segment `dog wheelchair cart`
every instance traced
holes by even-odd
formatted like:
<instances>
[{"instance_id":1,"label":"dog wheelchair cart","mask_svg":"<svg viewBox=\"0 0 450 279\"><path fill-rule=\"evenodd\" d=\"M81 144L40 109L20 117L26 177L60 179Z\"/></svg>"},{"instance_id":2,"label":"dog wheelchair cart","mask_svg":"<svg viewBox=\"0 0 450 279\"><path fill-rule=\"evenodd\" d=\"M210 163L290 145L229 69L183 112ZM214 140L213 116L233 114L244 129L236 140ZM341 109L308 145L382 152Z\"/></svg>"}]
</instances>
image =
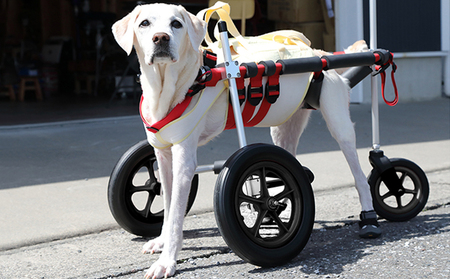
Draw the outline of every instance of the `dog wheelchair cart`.
<instances>
[{"instance_id":1,"label":"dog wheelchair cart","mask_svg":"<svg viewBox=\"0 0 450 279\"><path fill-rule=\"evenodd\" d=\"M274 266L286 263L300 253L308 241L313 227L315 212L314 196L311 186L314 176L310 170L303 167L296 158L282 148L267 144L257 144L247 145L236 83L237 78L251 76L251 67L239 66L237 62L232 61L225 22L219 22L219 29L224 52L225 61L224 66L210 69L211 75L208 82L213 83L224 78L228 79L240 149L225 161L216 162L212 165L198 167L196 173L214 171L218 176L214 193L214 207L216 220L221 234L231 249L244 260L259 266ZM160 209L155 211L152 206L155 198L161 194L161 187L156 174L157 165L153 148L144 140L129 149L119 160L111 174L108 191L109 206L115 219L123 228L131 233L142 236L158 236L162 226L164 212ZM378 215L390 221L404 221L415 217L424 207L428 198L429 186L424 171L414 163L405 159L388 159L379 148L378 143L374 143L369 159L373 169L368 177L375 209ZM373 73L376 65L382 72L393 63L391 53L385 50L374 50L369 52L318 57L298 58L272 62L267 60L256 67L265 67L265 75L270 76L274 65L281 68L280 74L290 74L308 72L317 73L315 80L311 83L306 101L312 105L320 93L320 73L324 70L346 67L353 67L342 75L349 80L352 87L368 75ZM196 174L192 182L186 213L190 210L198 190L198 175ZM145 194L146 198L143 207L136 206L134 195ZM148 174L147 179L139 183L136 178L142 168Z\"/></svg>"}]
</instances>

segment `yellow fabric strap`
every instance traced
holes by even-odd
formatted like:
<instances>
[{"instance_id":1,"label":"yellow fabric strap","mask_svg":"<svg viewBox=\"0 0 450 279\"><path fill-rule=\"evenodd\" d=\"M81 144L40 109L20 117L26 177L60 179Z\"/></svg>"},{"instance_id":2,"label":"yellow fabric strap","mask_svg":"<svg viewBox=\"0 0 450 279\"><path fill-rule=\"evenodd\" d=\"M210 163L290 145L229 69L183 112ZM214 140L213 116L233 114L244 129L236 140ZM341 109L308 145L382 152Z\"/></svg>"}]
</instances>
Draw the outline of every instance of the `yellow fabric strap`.
<instances>
[{"instance_id":1,"label":"yellow fabric strap","mask_svg":"<svg viewBox=\"0 0 450 279\"><path fill-rule=\"evenodd\" d=\"M302 43L310 47L311 43L302 33L292 30L280 30L282 31L277 31L265 34L258 37L258 38L272 41L286 45L299 45L299 43Z\"/></svg>"},{"instance_id":2,"label":"yellow fabric strap","mask_svg":"<svg viewBox=\"0 0 450 279\"><path fill-rule=\"evenodd\" d=\"M197 15L198 18L204 19L206 23L209 23L211 17L214 13L218 14L219 18L227 23L228 32L238 41L241 46L248 50L250 49L244 38L237 29L230 16L230 5L224 2L218 1L214 5L210 7L200 11ZM311 43L302 33L292 30L284 30L282 31L277 31L265 34L258 37L259 38L287 45L298 45L300 42L310 47ZM205 40L209 47L212 43L213 44L212 40L207 32L205 36ZM214 35L218 38L217 34Z\"/></svg>"},{"instance_id":3,"label":"yellow fabric strap","mask_svg":"<svg viewBox=\"0 0 450 279\"><path fill-rule=\"evenodd\" d=\"M220 19L226 22L228 31L244 48L248 49L248 46L243 39L243 38L234 24L230 16L230 4L219 1L214 4L214 5L210 7L200 11L196 16L202 19L208 24L211 17L214 13L217 13ZM204 39L208 45L214 44L213 43L207 31Z\"/></svg>"}]
</instances>

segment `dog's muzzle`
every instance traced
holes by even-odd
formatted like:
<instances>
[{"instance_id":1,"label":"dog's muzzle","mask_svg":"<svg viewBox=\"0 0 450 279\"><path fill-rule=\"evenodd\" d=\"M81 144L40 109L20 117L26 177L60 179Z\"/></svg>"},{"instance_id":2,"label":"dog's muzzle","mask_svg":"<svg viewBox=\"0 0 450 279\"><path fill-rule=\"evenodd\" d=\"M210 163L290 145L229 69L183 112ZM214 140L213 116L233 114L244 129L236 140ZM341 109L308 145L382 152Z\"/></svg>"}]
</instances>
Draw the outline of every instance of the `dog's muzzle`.
<instances>
[{"instance_id":1,"label":"dog's muzzle","mask_svg":"<svg viewBox=\"0 0 450 279\"><path fill-rule=\"evenodd\" d=\"M151 58L151 62L153 65L155 58L161 58L165 60L164 58L168 58L174 62L175 62L175 60L170 50L170 36L166 33L155 33L152 39L153 42L155 46L153 54Z\"/></svg>"}]
</instances>

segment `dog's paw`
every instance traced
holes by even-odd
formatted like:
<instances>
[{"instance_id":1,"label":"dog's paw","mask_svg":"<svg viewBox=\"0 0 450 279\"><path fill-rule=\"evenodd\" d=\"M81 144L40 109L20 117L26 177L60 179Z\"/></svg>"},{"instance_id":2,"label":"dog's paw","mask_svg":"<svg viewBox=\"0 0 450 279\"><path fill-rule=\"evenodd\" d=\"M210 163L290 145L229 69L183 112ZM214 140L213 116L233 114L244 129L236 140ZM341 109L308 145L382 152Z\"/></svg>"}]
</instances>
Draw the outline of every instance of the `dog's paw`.
<instances>
[{"instance_id":1,"label":"dog's paw","mask_svg":"<svg viewBox=\"0 0 450 279\"><path fill-rule=\"evenodd\" d=\"M154 263L149 269L146 274L144 278L147 279L166 278L170 277L174 275L176 271L176 261L172 260L159 259L159 260Z\"/></svg>"},{"instance_id":2,"label":"dog's paw","mask_svg":"<svg viewBox=\"0 0 450 279\"><path fill-rule=\"evenodd\" d=\"M158 237L154 239L149 241L145 244L143 246L142 253L146 254L147 253L153 254L162 252L162 250L164 246L164 242L162 238L163 237Z\"/></svg>"}]
</instances>

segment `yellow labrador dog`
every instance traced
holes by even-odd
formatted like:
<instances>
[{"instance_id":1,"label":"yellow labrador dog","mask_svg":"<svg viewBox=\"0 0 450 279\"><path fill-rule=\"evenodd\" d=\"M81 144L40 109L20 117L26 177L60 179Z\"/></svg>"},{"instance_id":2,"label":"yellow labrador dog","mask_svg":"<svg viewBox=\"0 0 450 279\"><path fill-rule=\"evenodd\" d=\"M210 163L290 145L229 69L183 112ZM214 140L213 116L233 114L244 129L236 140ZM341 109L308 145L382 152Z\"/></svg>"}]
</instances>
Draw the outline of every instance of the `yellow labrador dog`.
<instances>
[{"instance_id":1,"label":"yellow labrador dog","mask_svg":"<svg viewBox=\"0 0 450 279\"><path fill-rule=\"evenodd\" d=\"M189 88L193 84L202 63L202 56L200 45L205 36L206 28L205 22L189 13L181 6L161 4L139 5L129 14L114 24L112 30L117 43L129 54L135 48L140 64L143 98L140 110L145 121L150 124L161 120L178 104L183 101ZM164 196L164 221L161 235L145 244L143 248L143 253L154 253L161 252L160 258L147 271L145 278L158 278L171 276L175 274L177 255L182 246L182 229L188 194L197 164L197 146L205 143L223 131L225 118L228 107L228 95L220 90L224 83L220 81L216 87L207 87L203 94L212 94L217 96L206 115L199 120L191 132L182 141L174 142L166 148L155 149ZM356 151L354 128L349 116L349 88L346 81L333 70L325 72L320 100L322 113L331 133L340 145L354 177L363 213L370 212L374 214L369 186L359 163ZM271 135L275 144L284 148L295 155L299 138L305 127L311 110L298 109L281 125L271 128ZM281 96L297 90L295 79L280 76ZM365 225L361 230L371 230L373 234L378 228L375 214L375 224ZM195 96L186 111L190 110L200 100ZM149 140L154 141L154 134L147 131ZM282 108L277 101L273 106Z\"/></svg>"}]
</instances>

